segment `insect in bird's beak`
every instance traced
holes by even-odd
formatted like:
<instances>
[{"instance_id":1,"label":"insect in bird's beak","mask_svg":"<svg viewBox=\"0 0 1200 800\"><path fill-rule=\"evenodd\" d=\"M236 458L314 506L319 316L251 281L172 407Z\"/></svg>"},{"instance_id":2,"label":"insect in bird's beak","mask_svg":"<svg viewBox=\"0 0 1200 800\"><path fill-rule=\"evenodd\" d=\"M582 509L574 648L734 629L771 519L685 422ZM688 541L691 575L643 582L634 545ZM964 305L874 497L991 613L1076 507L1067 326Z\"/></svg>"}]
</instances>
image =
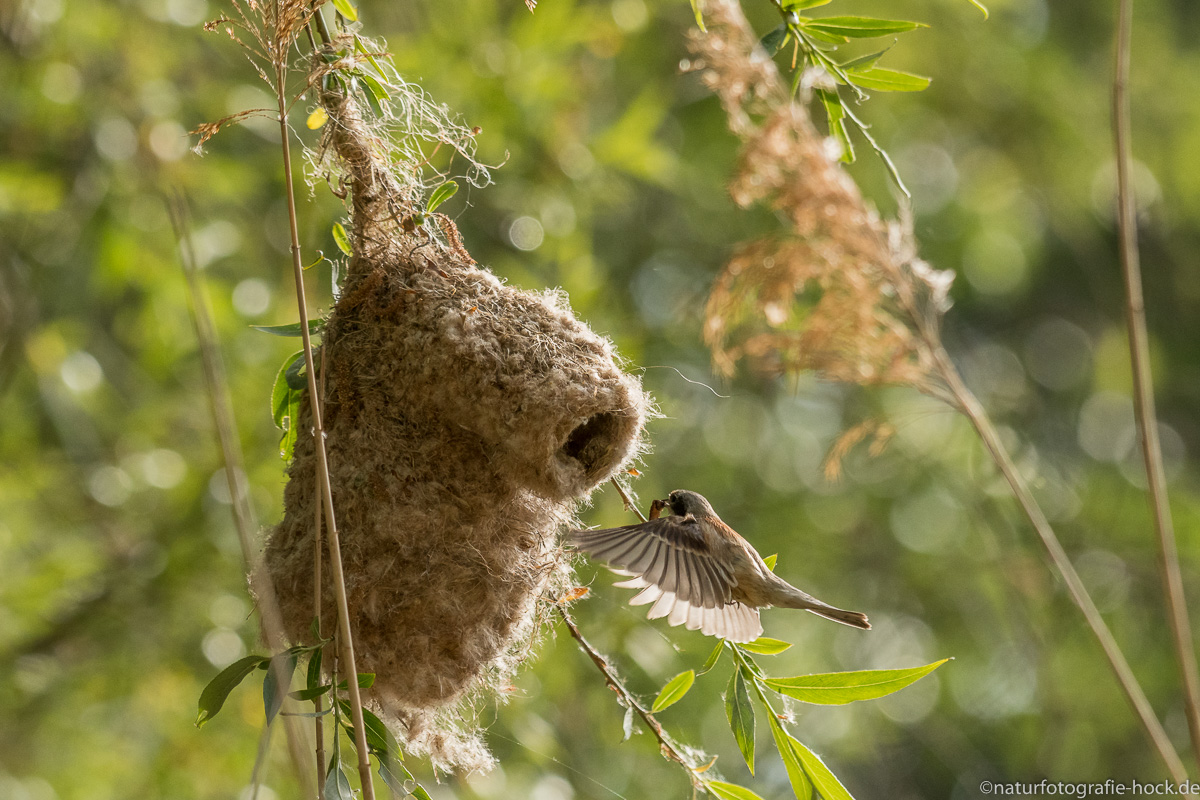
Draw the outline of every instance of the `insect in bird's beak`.
<instances>
[{"instance_id":1,"label":"insect in bird's beak","mask_svg":"<svg viewBox=\"0 0 1200 800\"><path fill-rule=\"evenodd\" d=\"M652 520L657 519L660 517L662 510L668 506L668 501L656 499L651 504L648 516L648 519Z\"/></svg>"}]
</instances>

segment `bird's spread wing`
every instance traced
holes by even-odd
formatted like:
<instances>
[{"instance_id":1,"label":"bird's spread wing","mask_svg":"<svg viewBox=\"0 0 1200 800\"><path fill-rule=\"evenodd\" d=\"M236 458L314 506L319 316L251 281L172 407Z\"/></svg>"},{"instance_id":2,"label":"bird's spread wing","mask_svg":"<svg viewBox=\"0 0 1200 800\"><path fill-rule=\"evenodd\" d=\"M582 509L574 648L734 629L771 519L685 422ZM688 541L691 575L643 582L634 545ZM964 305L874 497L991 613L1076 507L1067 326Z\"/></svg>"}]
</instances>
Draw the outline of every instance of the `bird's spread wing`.
<instances>
[{"instance_id":1,"label":"bird's spread wing","mask_svg":"<svg viewBox=\"0 0 1200 800\"><path fill-rule=\"evenodd\" d=\"M617 587L642 589L629 603L633 605L652 604L648 616L652 619L666 617L671 625L687 624L687 628L739 642L751 641L762 633L757 610L732 600L732 589L738 582L731 572L714 557L694 516L664 517L640 524L601 530L572 532L572 542L593 557L606 562L619 574L630 576L629 580L617 583Z\"/></svg>"}]
</instances>

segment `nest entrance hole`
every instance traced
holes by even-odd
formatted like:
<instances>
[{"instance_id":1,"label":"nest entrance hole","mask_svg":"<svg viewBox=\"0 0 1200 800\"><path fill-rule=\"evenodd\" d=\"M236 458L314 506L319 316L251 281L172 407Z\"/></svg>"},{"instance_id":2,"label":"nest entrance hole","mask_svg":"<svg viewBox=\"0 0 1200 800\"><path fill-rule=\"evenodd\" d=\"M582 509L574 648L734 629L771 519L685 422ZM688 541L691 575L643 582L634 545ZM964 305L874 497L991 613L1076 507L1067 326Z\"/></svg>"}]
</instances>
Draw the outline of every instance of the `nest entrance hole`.
<instances>
[{"instance_id":1,"label":"nest entrance hole","mask_svg":"<svg viewBox=\"0 0 1200 800\"><path fill-rule=\"evenodd\" d=\"M610 455L622 442L627 425L619 415L609 412L601 412L590 417L572 430L559 450L560 456L579 464L585 475L590 476L607 468L611 468Z\"/></svg>"}]
</instances>

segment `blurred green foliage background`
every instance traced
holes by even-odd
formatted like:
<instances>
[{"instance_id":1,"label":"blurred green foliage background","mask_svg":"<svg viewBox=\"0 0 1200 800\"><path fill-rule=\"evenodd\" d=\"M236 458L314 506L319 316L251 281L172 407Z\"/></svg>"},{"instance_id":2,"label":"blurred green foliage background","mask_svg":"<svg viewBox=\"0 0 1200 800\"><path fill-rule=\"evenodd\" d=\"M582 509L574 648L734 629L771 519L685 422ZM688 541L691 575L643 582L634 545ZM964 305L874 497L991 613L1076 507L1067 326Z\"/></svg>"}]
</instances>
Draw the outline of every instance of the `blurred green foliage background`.
<instances>
[{"instance_id":1,"label":"blurred green foliage background","mask_svg":"<svg viewBox=\"0 0 1200 800\"><path fill-rule=\"evenodd\" d=\"M734 246L777 225L770 215L737 212L723 189L737 154L716 101L679 68L693 14L684 0L544 0L532 15L520 0L360 1L366 34L386 37L401 71L480 128L479 157L495 165L496 186L461 192L447 204L475 258L520 287L563 286L579 314L614 340L661 406L636 490L647 500L679 486L698 490L764 554L780 552L779 574L830 602L868 612L876 629L867 634L789 612L765 612L766 633L798 645L764 662L775 674L911 666L953 656L937 673L883 702L797 709L797 732L860 798L976 798L979 780L1157 780L1165 777L1090 635L963 419L911 390L865 391L811 381L716 380L700 337L700 316L710 283ZM295 321L277 128L264 118L221 132L198 158L186 131L233 112L274 103L237 47L199 27L225 8L203 0L12 0L0 6L0 513L0 798L237 798L248 782L262 716L261 694L247 685L203 732L192 726L198 692L219 667L259 649L164 192L186 191L227 358L256 510L264 526L279 518L284 474L267 400L276 368L295 344L248 327ZM997 418L1177 745L1186 748L1186 725L1166 626L1133 420L1115 241L1109 111L1112 2L992 0L990 20L961 0L836 0L828 13L907 17L932 26L902 37L885 64L934 77L922 95L876 95L860 110L912 188L924 257L958 273L946 339L972 386ZM1186 0L1139 0L1133 46L1134 141L1156 385L1188 593L1200 598L1200 486L1195 455L1200 446L1200 6ZM435 798L686 798L689 784L643 734L621 745L622 710L568 635L552 634L506 705L480 709L501 766L489 775L424 781ZM594 591L575 611L583 629L645 695L706 656L712 640L646 620L588 564L579 573ZM720 755L718 770L769 798L789 795L782 765L764 750L755 778L741 764L721 706L722 669L661 716L678 737ZM852 453L840 483L823 479L820 461L838 433L871 414L892 422L898 434L880 457ZM330 227L342 205L318 182L300 208L304 250L335 252ZM852 174L886 214L896 209L882 164L863 146ZM612 489L601 489L585 519L598 525L631 522ZM263 796L293 797L297 789L278 741ZM310 309L331 303L327 266L309 272ZM779 21L767 0L743 2L761 34ZM303 100L292 114L301 139L314 142Z\"/></svg>"}]
</instances>

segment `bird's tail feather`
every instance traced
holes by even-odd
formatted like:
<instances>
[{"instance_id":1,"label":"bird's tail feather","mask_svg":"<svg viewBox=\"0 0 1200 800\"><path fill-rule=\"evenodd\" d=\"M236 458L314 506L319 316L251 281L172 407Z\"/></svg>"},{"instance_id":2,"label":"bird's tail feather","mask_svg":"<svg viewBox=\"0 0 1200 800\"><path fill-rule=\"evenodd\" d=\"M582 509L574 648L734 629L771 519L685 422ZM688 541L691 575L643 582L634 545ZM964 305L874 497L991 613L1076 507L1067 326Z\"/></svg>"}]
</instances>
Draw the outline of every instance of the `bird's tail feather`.
<instances>
[{"instance_id":1,"label":"bird's tail feather","mask_svg":"<svg viewBox=\"0 0 1200 800\"><path fill-rule=\"evenodd\" d=\"M870 630L871 626L866 615L860 612L850 611L826 606L824 607L811 607L807 609L813 613L831 620L853 627Z\"/></svg>"}]
</instances>

